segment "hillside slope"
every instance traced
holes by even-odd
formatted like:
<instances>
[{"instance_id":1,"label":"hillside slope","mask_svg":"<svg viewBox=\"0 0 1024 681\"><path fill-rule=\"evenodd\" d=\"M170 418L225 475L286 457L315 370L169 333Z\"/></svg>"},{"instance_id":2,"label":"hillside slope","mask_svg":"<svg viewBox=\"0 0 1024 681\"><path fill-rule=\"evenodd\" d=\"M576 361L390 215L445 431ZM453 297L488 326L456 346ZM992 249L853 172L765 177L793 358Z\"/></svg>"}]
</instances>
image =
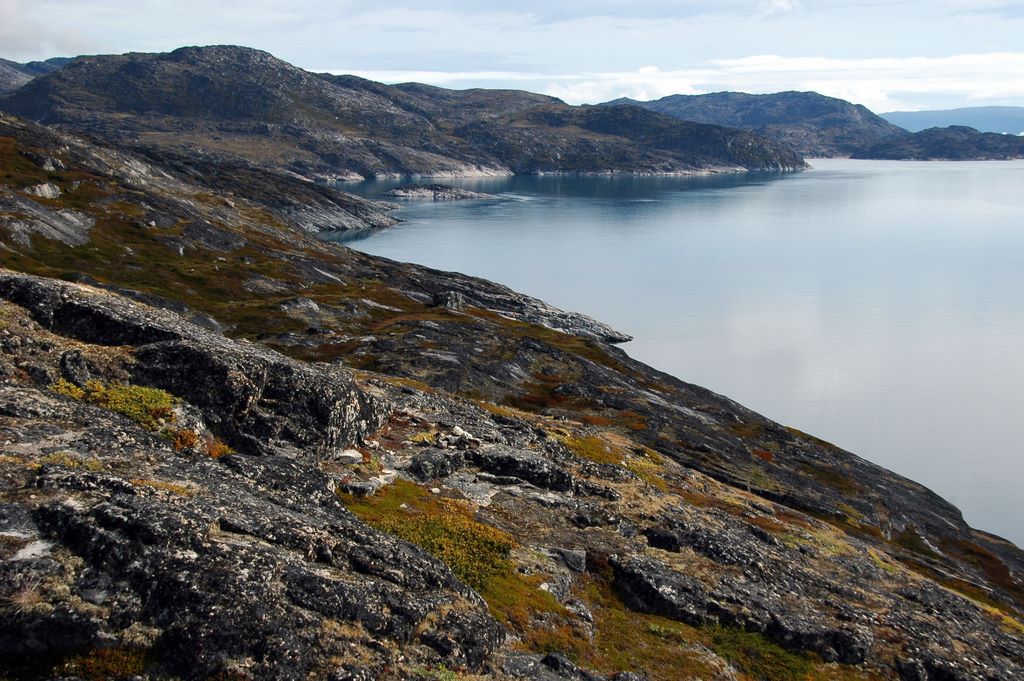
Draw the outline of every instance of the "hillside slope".
<instances>
[{"instance_id":1,"label":"hillside slope","mask_svg":"<svg viewBox=\"0 0 1024 681\"><path fill-rule=\"evenodd\" d=\"M814 680L1015 678L1024 674L1024 554L1010 543L967 527L957 509L923 487L818 439L767 420L730 400L647 367L613 346L629 336L487 281L361 254L311 237L302 223L260 197L227 193L213 167L149 151L145 157L0 115L0 675L17 678L55 677L433 679L471 672L485 679L631 679ZM268 174L277 202L300 201L306 183L284 184Z\"/></svg>"},{"instance_id":2,"label":"hillside slope","mask_svg":"<svg viewBox=\"0 0 1024 681\"><path fill-rule=\"evenodd\" d=\"M189 47L166 54L133 54L79 58L59 71L35 79L0 100L0 109L68 130L93 134L124 144L223 161L244 161L317 179L348 179L400 175L462 175L534 172L624 172L673 173L756 170L791 170L805 167L801 158L790 150L744 132L682 123L652 114L639 121L628 110L597 114L539 95L502 91L452 91L415 85L392 87L356 78L310 74L260 51L237 47ZM648 139L637 124L657 131Z\"/></svg>"},{"instance_id":3,"label":"hillside slope","mask_svg":"<svg viewBox=\"0 0 1024 681\"><path fill-rule=\"evenodd\" d=\"M805 157L825 157L850 156L888 137L903 135L905 131L879 117L863 106L811 92L786 92L757 95L734 92L722 92L703 95L673 95L647 102L622 99L608 104L628 103L684 120L733 127L750 131L792 148Z\"/></svg>"}]
</instances>

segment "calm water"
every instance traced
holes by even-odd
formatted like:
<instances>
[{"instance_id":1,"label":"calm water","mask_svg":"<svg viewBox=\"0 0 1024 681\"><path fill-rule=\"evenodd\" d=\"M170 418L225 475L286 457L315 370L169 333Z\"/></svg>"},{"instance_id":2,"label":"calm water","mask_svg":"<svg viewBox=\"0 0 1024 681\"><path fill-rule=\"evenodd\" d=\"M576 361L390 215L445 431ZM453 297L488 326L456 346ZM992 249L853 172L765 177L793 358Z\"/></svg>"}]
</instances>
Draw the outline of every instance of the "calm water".
<instances>
[{"instance_id":1,"label":"calm water","mask_svg":"<svg viewBox=\"0 0 1024 681\"><path fill-rule=\"evenodd\" d=\"M457 181L460 186L500 194L500 200L450 203L405 202L400 226L351 241L351 246L370 253L483 276L544 299L560 307L589 314L637 337L624 348L633 356L681 378L721 392L781 422L808 431L928 485L960 507L971 524L1024 544L1024 452L1020 441L1024 424L1024 163L928 163L830 160L814 162L815 170L791 176L706 178L609 178L531 177ZM393 184L369 183L345 188L373 196Z\"/></svg>"}]
</instances>

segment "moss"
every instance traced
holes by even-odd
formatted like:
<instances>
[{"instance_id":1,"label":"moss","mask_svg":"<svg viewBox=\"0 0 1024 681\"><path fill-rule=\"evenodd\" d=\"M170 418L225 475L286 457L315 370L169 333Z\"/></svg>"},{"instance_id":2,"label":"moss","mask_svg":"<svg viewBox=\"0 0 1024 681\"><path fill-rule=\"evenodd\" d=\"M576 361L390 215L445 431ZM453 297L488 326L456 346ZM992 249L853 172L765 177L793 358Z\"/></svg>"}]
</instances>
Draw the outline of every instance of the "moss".
<instances>
[{"instance_id":1,"label":"moss","mask_svg":"<svg viewBox=\"0 0 1024 681\"><path fill-rule=\"evenodd\" d=\"M836 470L806 463L802 463L799 468L802 473L833 489L848 495L853 495L863 491L862 486L845 474Z\"/></svg>"},{"instance_id":2,"label":"moss","mask_svg":"<svg viewBox=\"0 0 1024 681\"><path fill-rule=\"evenodd\" d=\"M77 676L87 681L112 681L116 679L123 679L140 675L147 667L147 651L125 648L98 648L74 657L54 671L62 675L72 675Z\"/></svg>"},{"instance_id":3,"label":"moss","mask_svg":"<svg viewBox=\"0 0 1024 681\"><path fill-rule=\"evenodd\" d=\"M918 555L933 559L939 557L937 553L928 545L913 526L909 526L901 532L893 537L893 543Z\"/></svg>"},{"instance_id":4,"label":"moss","mask_svg":"<svg viewBox=\"0 0 1024 681\"><path fill-rule=\"evenodd\" d=\"M716 626L706 628L706 633L715 652L751 678L761 681L803 681L811 677L816 659L809 655L801 655L787 651L756 633L746 631L733 627Z\"/></svg>"},{"instance_id":5,"label":"moss","mask_svg":"<svg viewBox=\"0 0 1024 681\"><path fill-rule=\"evenodd\" d=\"M76 385L65 379L59 379L50 386L50 390L55 393L77 400L82 400L85 396L85 391L80 388Z\"/></svg>"},{"instance_id":6,"label":"moss","mask_svg":"<svg viewBox=\"0 0 1024 681\"><path fill-rule=\"evenodd\" d=\"M623 448L597 436L562 436L558 438L566 448L576 456L596 463L622 465L626 453Z\"/></svg>"},{"instance_id":7,"label":"moss","mask_svg":"<svg viewBox=\"0 0 1024 681\"><path fill-rule=\"evenodd\" d=\"M625 462L625 467L646 483L663 492L668 491L668 484L660 475L664 464L657 460L653 460L649 458L641 458L633 457Z\"/></svg>"},{"instance_id":8,"label":"moss","mask_svg":"<svg viewBox=\"0 0 1024 681\"><path fill-rule=\"evenodd\" d=\"M165 491L175 496L186 497L190 497L195 495L195 491L190 487L186 485L166 481L145 479L134 479L129 482L138 487L144 487L160 491Z\"/></svg>"},{"instance_id":9,"label":"moss","mask_svg":"<svg viewBox=\"0 0 1024 681\"><path fill-rule=\"evenodd\" d=\"M536 617L545 615L564 616L565 610L551 594L539 588L543 578L538 575L523 575L516 570L510 555L516 544L509 534L475 519L472 508L467 502L437 497L414 483L399 479L372 498L343 494L338 495L348 509L370 524L419 546L449 566L457 577L480 593L496 620L523 634L538 628L534 625Z\"/></svg>"},{"instance_id":10,"label":"moss","mask_svg":"<svg viewBox=\"0 0 1024 681\"><path fill-rule=\"evenodd\" d=\"M102 461L94 457L82 457L72 452L60 451L41 457L37 462L42 465L56 465L68 468L81 468L93 472L97 472L102 471L105 467Z\"/></svg>"},{"instance_id":11,"label":"moss","mask_svg":"<svg viewBox=\"0 0 1024 681\"><path fill-rule=\"evenodd\" d=\"M449 566L461 580L478 591L485 591L498 576L510 573L515 569L508 556L515 543L507 533L475 520L468 506L455 500L434 498L417 486L404 481L397 481L378 496L360 499L346 495L342 497L349 509L378 528L391 533L419 546Z\"/></svg>"},{"instance_id":12,"label":"moss","mask_svg":"<svg viewBox=\"0 0 1024 681\"><path fill-rule=\"evenodd\" d=\"M594 617L594 637L592 642L582 639L586 644L578 654L579 661L586 666L609 674L624 671L642 672L652 681L678 681L697 678L716 678L716 670L703 659L696 646L701 640L701 633L690 626L661 617L636 612L627 608L614 593L607 578L598 574L587 574L578 595L586 602Z\"/></svg>"},{"instance_id":13,"label":"moss","mask_svg":"<svg viewBox=\"0 0 1024 681\"><path fill-rule=\"evenodd\" d=\"M171 394L159 389L116 383L105 384L95 380L87 382L83 389L61 379L51 385L51 391L125 415L146 429L152 431L157 431L165 427L168 422L174 419L173 409L178 400Z\"/></svg>"}]
</instances>

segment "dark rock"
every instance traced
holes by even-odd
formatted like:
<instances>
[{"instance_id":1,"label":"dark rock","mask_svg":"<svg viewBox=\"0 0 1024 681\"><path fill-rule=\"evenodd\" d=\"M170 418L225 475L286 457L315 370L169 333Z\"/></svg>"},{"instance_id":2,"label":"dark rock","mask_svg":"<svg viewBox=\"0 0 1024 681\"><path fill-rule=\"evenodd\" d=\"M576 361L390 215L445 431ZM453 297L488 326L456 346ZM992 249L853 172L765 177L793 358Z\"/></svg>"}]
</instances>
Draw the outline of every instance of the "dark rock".
<instances>
[{"instance_id":1,"label":"dark rock","mask_svg":"<svg viewBox=\"0 0 1024 681\"><path fill-rule=\"evenodd\" d=\"M408 468L409 473L416 477L419 481L425 482L449 476L461 469L465 464L465 457L460 451L429 449L414 456Z\"/></svg>"},{"instance_id":2,"label":"dark rock","mask_svg":"<svg viewBox=\"0 0 1024 681\"><path fill-rule=\"evenodd\" d=\"M518 477L539 487L565 493L574 489L576 482L572 475L552 462L532 452L518 451L500 446L493 446L477 450L468 455L469 460L483 470L498 475Z\"/></svg>"},{"instance_id":3,"label":"dark rock","mask_svg":"<svg viewBox=\"0 0 1024 681\"><path fill-rule=\"evenodd\" d=\"M586 551L577 549L555 548L551 550L561 558L567 567L571 570L582 573L586 571L586 562L587 556Z\"/></svg>"},{"instance_id":4,"label":"dark rock","mask_svg":"<svg viewBox=\"0 0 1024 681\"><path fill-rule=\"evenodd\" d=\"M82 387L91 377L88 365L80 351L67 351L62 354L60 358L60 371L63 378L76 385Z\"/></svg>"}]
</instances>

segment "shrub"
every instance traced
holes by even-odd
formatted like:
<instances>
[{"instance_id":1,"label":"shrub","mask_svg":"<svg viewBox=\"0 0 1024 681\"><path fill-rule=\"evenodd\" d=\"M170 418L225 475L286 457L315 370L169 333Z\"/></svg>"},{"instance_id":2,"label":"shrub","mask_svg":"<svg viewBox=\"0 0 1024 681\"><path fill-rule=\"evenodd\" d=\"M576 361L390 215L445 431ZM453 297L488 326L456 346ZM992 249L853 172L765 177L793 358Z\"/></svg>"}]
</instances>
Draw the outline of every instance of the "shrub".
<instances>
[{"instance_id":1,"label":"shrub","mask_svg":"<svg viewBox=\"0 0 1024 681\"><path fill-rule=\"evenodd\" d=\"M179 430L174 433L172 441L173 448L177 451L181 451L195 448L199 444L200 440L199 436L192 430Z\"/></svg>"}]
</instances>

